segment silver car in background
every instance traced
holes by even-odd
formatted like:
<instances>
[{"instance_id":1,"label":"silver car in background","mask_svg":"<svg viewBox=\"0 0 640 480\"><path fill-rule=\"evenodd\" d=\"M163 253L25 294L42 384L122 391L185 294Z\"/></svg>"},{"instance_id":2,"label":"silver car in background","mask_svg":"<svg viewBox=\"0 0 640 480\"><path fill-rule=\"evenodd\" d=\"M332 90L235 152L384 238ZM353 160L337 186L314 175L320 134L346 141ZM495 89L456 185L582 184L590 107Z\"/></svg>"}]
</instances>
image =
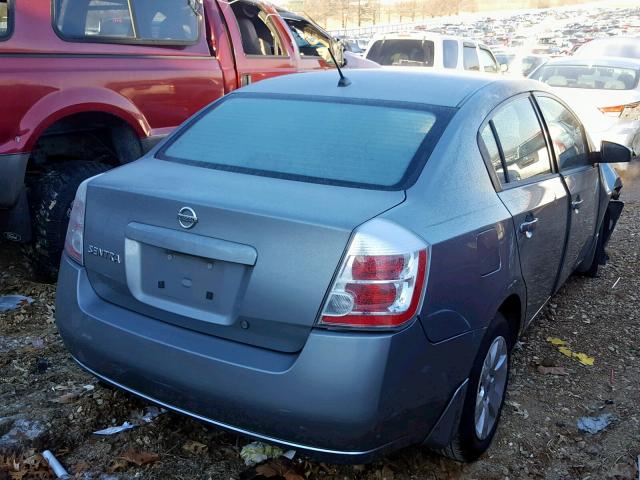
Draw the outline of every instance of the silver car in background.
<instances>
[{"instance_id":1,"label":"silver car in background","mask_svg":"<svg viewBox=\"0 0 640 480\"><path fill-rule=\"evenodd\" d=\"M609 57L590 58L568 57L550 60L532 73L529 78L545 83L577 112L595 140L608 140L625 145L640 154L640 59Z\"/></svg>"},{"instance_id":2,"label":"silver car in background","mask_svg":"<svg viewBox=\"0 0 640 480\"><path fill-rule=\"evenodd\" d=\"M640 37L615 37L613 38L602 38L592 40L582 45L575 51L574 56L583 57L600 57L605 56L640 59Z\"/></svg>"}]
</instances>

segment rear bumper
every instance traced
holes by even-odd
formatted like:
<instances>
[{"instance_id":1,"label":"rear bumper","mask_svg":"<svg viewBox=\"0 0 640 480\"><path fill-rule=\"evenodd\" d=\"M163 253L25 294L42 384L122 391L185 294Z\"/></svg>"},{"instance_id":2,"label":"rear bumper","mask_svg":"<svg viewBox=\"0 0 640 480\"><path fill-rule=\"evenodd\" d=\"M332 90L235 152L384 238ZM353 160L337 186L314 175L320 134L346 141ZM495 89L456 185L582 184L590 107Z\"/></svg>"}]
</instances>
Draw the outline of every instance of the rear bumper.
<instances>
[{"instance_id":1,"label":"rear bumper","mask_svg":"<svg viewBox=\"0 0 640 480\"><path fill-rule=\"evenodd\" d=\"M169 408L230 430L311 453L315 457L351 463L366 462L385 452L422 441L436 428L438 435L431 434L432 446L441 446L454 426L464 393L465 380L483 332L472 332L433 346L428 342L418 321L401 332L381 334L350 334L317 330L312 331L303 349L295 354L281 353L217 338L164 323L105 302L95 294L83 269L64 255L59 276L56 319L61 335L74 358L91 373L116 386Z\"/></svg>"}]
</instances>

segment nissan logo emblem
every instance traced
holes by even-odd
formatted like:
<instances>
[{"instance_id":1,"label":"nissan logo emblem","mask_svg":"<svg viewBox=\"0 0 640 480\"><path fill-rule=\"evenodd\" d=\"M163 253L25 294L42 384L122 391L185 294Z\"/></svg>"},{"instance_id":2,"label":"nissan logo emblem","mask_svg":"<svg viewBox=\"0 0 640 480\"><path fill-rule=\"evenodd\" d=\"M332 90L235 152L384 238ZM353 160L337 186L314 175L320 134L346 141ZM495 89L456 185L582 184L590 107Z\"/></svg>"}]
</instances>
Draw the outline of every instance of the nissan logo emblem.
<instances>
[{"instance_id":1,"label":"nissan logo emblem","mask_svg":"<svg viewBox=\"0 0 640 480\"><path fill-rule=\"evenodd\" d=\"M182 207L179 211L177 216L180 226L186 229L190 229L196 225L198 221L198 217L193 209L189 207Z\"/></svg>"}]
</instances>

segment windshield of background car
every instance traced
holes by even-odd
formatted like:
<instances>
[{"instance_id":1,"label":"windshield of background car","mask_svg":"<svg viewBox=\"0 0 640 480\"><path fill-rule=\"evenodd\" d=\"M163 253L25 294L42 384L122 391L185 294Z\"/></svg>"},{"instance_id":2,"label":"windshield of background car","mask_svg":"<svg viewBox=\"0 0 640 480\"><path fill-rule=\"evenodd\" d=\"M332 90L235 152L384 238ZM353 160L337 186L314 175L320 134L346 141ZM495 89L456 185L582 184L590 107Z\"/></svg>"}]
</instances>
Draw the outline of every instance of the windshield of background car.
<instances>
[{"instance_id":1,"label":"windshield of background car","mask_svg":"<svg viewBox=\"0 0 640 480\"><path fill-rule=\"evenodd\" d=\"M388 102L359 101L321 97L238 94L233 94L213 105L186 124L158 154L158 158L198 166L243 173L319 183L388 190L402 190L414 182L455 110L445 107Z\"/></svg>"},{"instance_id":2,"label":"windshield of background car","mask_svg":"<svg viewBox=\"0 0 640 480\"><path fill-rule=\"evenodd\" d=\"M366 58L384 66L423 66L432 67L434 64L434 42L429 40L411 39L390 39L375 41L369 50Z\"/></svg>"},{"instance_id":3,"label":"windshield of background car","mask_svg":"<svg viewBox=\"0 0 640 480\"><path fill-rule=\"evenodd\" d=\"M553 87L592 89L609 90L632 90L638 86L639 76L639 71L631 68L620 68L604 66L586 65L545 65L536 71L532 76L533 79L539 80Z\"/></svg>"}]
</instances>

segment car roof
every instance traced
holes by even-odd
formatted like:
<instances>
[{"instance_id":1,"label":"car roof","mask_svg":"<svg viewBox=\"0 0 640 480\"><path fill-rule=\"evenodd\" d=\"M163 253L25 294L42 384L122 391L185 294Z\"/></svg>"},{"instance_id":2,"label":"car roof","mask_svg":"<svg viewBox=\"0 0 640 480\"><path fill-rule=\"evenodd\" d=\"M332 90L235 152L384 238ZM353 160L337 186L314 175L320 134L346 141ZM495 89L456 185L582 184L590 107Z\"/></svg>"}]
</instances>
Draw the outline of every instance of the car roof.
<instances>
[{"instance_id":1,"label":"car roof","mask_svg":"<svg viewBox=\"0 0 640 480\"><path fill-rule=\"evenodd\" d=\"M483 43L471 38L442 34L436 32L424 31L412 31L414 32L398 33L400 32L392 33L376 34L371 41L386 40L400 40L404 39L415 40L452 40L470 42L477 44Z\"/></svg>"},{"instance_id":2,"label":"car roof","mask_svg":"<svg viewBox=\"0 0 640 480\"><path fill-rule=\"evenodd\" d=\"M560 65L574 66L579 65L594 65L598 66L640 69L640 59L629 58L625 57L582 57L573 56L569 57L550 59L545 66Z\"/></svg>"},{"instance_id":3,"label":"car roof","mask_svg":"<svg viewBox=\"0 0 640 480\"><path fill-rule=\"evenodd\" d=\"M257 82L241 89L240 92L250 92L288 95L305 95L325 97L338 97L355 99L408 102L449 107L458 107L470 96L482 88L493 85L497 88L505 88L514 92L541 89L542 84L526 79L512 79L496 75L432 69L402 68L389 69L380 68L344 70L345 75L353 82L347 87L337 87L339 76L336 70L288 75Z\"/></svg>"}]
</instances>

